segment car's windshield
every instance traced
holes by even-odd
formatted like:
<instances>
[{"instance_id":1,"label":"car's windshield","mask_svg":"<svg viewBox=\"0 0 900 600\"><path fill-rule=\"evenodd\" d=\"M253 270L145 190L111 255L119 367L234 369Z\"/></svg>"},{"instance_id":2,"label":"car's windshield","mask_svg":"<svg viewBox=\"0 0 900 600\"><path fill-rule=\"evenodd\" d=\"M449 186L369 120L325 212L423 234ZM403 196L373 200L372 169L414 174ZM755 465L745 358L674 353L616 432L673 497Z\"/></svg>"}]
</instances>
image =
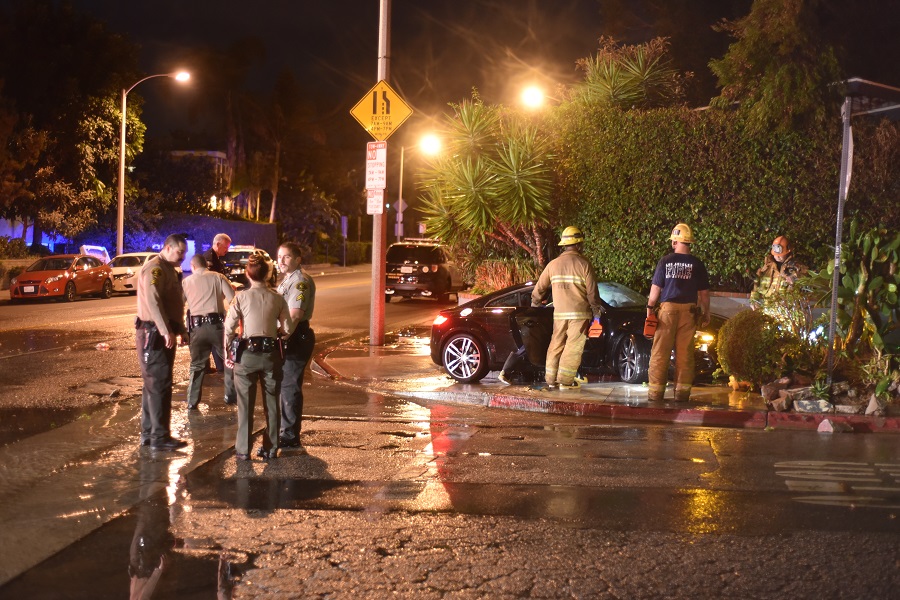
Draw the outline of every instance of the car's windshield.
<instances>
[{"instance_id":1,"label":"car's windshield","mask_svg":"<svg viewBox=\"0 0 900 600\"><path fill-rule=\"evenodd\" d=\"M138 256L120 256L113 259L110 263L110 267L139 267L142 263L142 257Z\"/></svg>"},{"instance_id":2,"label":"car's windshield","mask_svg":"<svg viewBox=\"0 0 900 600\"><path fill-rule=\"evenodd\" d=\"M625 308L644 307L647 303L647 299L633 290L617 283L611 282L598 282L598 291L602 300L614 308Z\"/></svg>"},{"instance_id":3,"label":"car's windshield","mask_svg":"<svg viewBox=\"0 0 900 600\"><path fill-rule=\"evenodd\" d=\"M394 245L388 249L386 257L386 262L391 263L402 263L407 262L421 264L438 264L443 262L443 258L439 248L432 246L402 245Z\"/></svg>"},{"instance_id":4,"label":"car's windshield","mask_svg":"<svg viewBox=\"0 0 900 600\"><path fill-rule=\"evenodd\" d=\"M45 271L66 270L72 265L74 258L45 258L37 261L28 267L26 270L31 272L40 271Z\"/></svg>"}]
</instances>

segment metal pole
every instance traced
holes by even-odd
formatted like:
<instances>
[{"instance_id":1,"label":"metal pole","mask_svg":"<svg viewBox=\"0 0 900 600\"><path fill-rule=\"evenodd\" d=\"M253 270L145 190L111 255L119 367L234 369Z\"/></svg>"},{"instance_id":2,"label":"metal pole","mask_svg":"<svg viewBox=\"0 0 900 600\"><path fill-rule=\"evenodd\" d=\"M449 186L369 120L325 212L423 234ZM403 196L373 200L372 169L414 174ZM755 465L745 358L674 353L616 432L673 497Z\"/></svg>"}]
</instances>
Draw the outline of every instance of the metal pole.
<instances>
[{"instance_id":1,"label":"metal pole","mask_svg":"<svg viewBox=\"0 0 900 600\"><path fill-rule=\"evenodd\" d=\"M838 199L834 257L834 266L830 312L828 340L827 369L827 383L831 385L833 377L837 304L840 278L843 212L848 189L848 174L851 168L851 151L852 141L851 118L851 97L846 96L842 108L843 131L841 164Z\"/></svg>"},{"instance_id":2,"label":"metal pole","mask_svg":"<svg viewBox=\"0 0 900 600\"><path fill-rule=\"evenodd\" d=\"M384 213L373 215L372 270L372 278L370 312L370 346L382 346L384 342L385 311L386 247L387 223ZM389 77L390 24L391 0L380 0L378 64L378 81L387 81Z\"/></svg>"},{"instance_id":3,"label":"metal pole","mask_svg":"<svg viewBox=\"0 0 900 600\"><path fill-rule=\"evenodd\" d=\"M117 236L117 242L116 251L117 255L123 254L124 236L124 180L125 176L126 124L126 108L127 90L122 88L121 105L121 118L120 141L119 164L118 193Z\"/></svg>"},{"instance_id":4,"label":"metal pole","mask_svg":"<svg viewBox=\"0 0 900 600\"><path fill-rule=\"evenodd\" d=\"M178 73L167 73L150 75L138 81L128 88L122 90L121 105L120 149L119 158L118 201L117 228L117 255L123 253L124 239L124 200L125 178L126 123L127 117L127 94L141 83L150 79L161 77L170 77L182 82L188 80L190 75L183 71Z\"/></svg>"},{"instance_id":5,"label":"metal pole","mask_svg":"<svg viewBox=\"0 0 900 600\"><path fill-rule=\"evenodd\" d=\"M396 223L396 238L399 243L402 239L402 227L403 219L402 215L403 203L403 187L404 165L405 146L401 146L401 153L400 168L398 197Z\"/></svg>"}]
</instances>

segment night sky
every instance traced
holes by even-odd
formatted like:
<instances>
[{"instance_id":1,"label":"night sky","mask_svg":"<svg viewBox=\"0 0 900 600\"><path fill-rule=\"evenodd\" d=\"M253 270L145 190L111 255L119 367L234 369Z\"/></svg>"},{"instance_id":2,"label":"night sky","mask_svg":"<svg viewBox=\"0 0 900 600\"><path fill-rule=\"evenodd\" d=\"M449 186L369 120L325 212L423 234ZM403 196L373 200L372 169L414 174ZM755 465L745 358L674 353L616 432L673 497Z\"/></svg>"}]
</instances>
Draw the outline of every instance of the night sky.
<instances>
[{"instance_id":1,"label":"night sky","mask_svg":"<svg viewBox=\"0 0 900 600\"><path fill-rule=\"evenodd\" d=\"M697 90L689 103L702 106L716 93L714 80L706 65L710 59L722 57L730 41L726 34L713 32L710 26L723 17L738 18L748 13L752 0L392 0L391 84L416 112L394 138L413 137L430 127L430 120L448 111L447 104L469 97L474 87L488 103L514 104L524 83L539 82L551 90L555 83L571 83L581 78L574 61L596 52L598 38L605 34L633 44L660 35L670 36L680 69L694 71ZM150 137L172 128L199 129L213 125L188 112L185 95L210 94L192 63L205 47L221 51L234 44L256 44L265 49L244 80L244 87L265 96L279 72L288 68L302 85L326 128L359 127L359 141L370 139L349 115L349 110L377 80L378 0L71 0L78 9L108 23L111 30L125 34L140 46L140 66L147 74L172 71L182 67L195 71L193 89L175 90L174 84L146 83L138 92L147 99L144 115ZM900 0L856 0L832 5L832 28L848 25L847 15L865 15L865 24L854 24L867 36L861 44L851 44L860 55L853 74L871 78L882 75L877 69L867 74L865 66L892 52L896 64ZM655 19L662 5L679 16L678 22ZM2 6L16 0L0 0ZM898 86L900 81L883 81Z\"/></svg>"},{"instance_id":2,"label":"night sky","mask_svg":"<svg viewBox=\"0 0 900 600\"><path fill-rule=\"evenodd\" d=\"M334 110L348 120L350 107L376 82L379 0L265 0L254 2L227 0L76 0L76 7L109 23L111 29L125 33L140 45L141 67L148 73L166 72L183 65L190 69L190 58L199 46L208 45L222 49L245 38L255 38L265 44L265 56L246 81L250 88L267 89L279 71L288 67L316 100L322 110ZM515 103L518 90L525 81L570 82L578 78L574 60L594 52L602 27L596 0L394 0L392 14L391 84L415 110L418 120L443 111L448 102L462 100L475 87L486 101L501 103ZM166 94L167 111L179 112L177 94ZM159 111L147 103L148 119L157 118ZM153 92L143 85L140 92L149 98Z\"/></svg>"}]
</instances>

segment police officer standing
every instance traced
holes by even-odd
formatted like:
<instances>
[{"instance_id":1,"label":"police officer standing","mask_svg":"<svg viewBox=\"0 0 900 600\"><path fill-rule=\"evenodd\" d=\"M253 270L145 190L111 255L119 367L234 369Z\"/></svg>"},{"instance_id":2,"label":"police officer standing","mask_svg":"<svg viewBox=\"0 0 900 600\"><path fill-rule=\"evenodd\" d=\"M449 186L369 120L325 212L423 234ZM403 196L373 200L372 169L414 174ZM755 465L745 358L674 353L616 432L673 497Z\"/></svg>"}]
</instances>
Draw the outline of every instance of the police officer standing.
<instances>
[{"instance_id":1,"label":"police officer standing","mask_svg":"<svg viewBox=\"0 0 900 600\"><path fill-rule=\"evenodd\" d=\"M263 387L264 407L267 423L262 445L257 454L264 459L277 457L279 429L279 399L282 377L282 362L277 343L279 335L289 336L293 325L289 309L283 298L265 284L270 266L259 255L251 255L248 261L246 272L252 287L237 294L228 311L225 323L225 342L230 354L227 362L234 370L238 407L238 427L235 446L236 455L239 460L248 460L252 446L253 418L257 381ZM235 340L239 341L232 352Z\"/></svg>"},{"instance_id":2,"label":"police officer standing","mask_svg":"<svg viewBox=\"0 0 900 600\"><path fill-rule=\"evenodd\" d=\"M649 369L649 382L648 397L649 401L663 401L672 351L675 350L675 400L681 402L689 400L694 376L694 337L698 323L702 326L708 325L710 319L709 278L705 264L698 258L692 255L690 245L695 242L690 227L683 223L678 223L672 231L670 239L674 252L666 255L659 261L654 273L648 301L648 315L657 311L658 324L653 340Z\"/></svg>"},{"instance_id":3,"label":"police officer standing","mask_svg":"<svg viewBox=\"0 0 900 600\"><path fill-rule=\"evenodd\" d=\"M187 323L190 336L190 352L191 356L190 377L187 390L188 409L197 409L202 393L202 387L210 351L218 358L217 362L224 360L224 338L223 327L225 315L225 301L230 302L234 297L234 290L223 274L208 270L206 259L200 255L194 255L191 259L192 274L183 280L182 286L188 310ZM235 396L233 378L225 377L226 388L225 393L226 403Z\"/></svg>"},{"instance_id":4,"label":"police officer standing","mask_svg":"<svg viewBox=\"0 0 900 600\"><path fill-rule=\"evenodd\" d=\"M183 261L186 249L186 241L184 237L174 234L167 237L159 254L148 261L138 275L136 333L136 346L143 382L141 424L141 445L149 445L156 450L172 450L185 446L186 442L173 438L170 433L171 405L173 382L173 370L176 347L176 336L180 335L183 342L188 340L183 320L184 310L182 291L175 267Z\"/></svg>"},{"instance_id":5,"label":"police officer standing","mask_svg":"<svg viewBox=\"0 0 900 600\"><path fill-rule=\"evenodd\" d=\"M565 248L562 254L549 263L541 274L532 294L532 307L540 306L548 291L552 291L554 308L552 337L547 353L545 371L545 380L549 389L578 390L581 382L576 377L581 361L587 334L592 318L599 319L603 312L595 274L591 264L581 253L584 237L578 227L570 226L563 231L559 245Z\"/></svg>"},{"instance_id":6,"label":"police officer standing","mask_svg":"<svg viewBox=\"0 0 900 600\"><path fill-rule=\"evenodd\" d=\"M302 388L305 371L313 352L315 341L314 332L309 324L314 308L316 290L314 280L301 268L301 249L295 242L286 242L279 247L277 257L279 267L284 276L278 290L285 300L290 310L291 317L297 326L285 346L284 376L281 392L282 423L279 443L281 447L299 447L303 404L303 393Z\"/></svg>"},{"instance_id":7,"label":"police officer standing","mask_svg":"<svg viewBox=\"0 0 900 600\"><path fill-rule=\"evenodd\" d=\"M207 268L211 271L227 275L227 269L222 261L222 257L227 253L232 241L230 237L224 233L220 233L214 236L211 248L202 255L207 260Z\"/></svg>"}]
</instances>

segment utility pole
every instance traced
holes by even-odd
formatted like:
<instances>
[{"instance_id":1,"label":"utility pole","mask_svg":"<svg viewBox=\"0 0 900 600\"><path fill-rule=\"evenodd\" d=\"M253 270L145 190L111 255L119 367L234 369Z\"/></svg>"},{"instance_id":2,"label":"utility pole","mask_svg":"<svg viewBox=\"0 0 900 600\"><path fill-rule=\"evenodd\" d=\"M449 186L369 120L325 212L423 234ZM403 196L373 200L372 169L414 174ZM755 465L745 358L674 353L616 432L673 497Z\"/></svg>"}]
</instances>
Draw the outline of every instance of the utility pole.
<instances>
[{"instance_id":1,"label":"utility pole","mask_svg":"<svg viewBox=\"0 0 900 600\"><path fill-rule=\"evenodd\" d=\"M370 309L370 346L380 346L384 345L385 329L385 307L386 253L387 222L383 212L373 215L372 270L372 279ZM377 81L388 81L390 68L390 22L391 0L380 0L378 59L378 74Z\"/></svg>"}]
</instances>

